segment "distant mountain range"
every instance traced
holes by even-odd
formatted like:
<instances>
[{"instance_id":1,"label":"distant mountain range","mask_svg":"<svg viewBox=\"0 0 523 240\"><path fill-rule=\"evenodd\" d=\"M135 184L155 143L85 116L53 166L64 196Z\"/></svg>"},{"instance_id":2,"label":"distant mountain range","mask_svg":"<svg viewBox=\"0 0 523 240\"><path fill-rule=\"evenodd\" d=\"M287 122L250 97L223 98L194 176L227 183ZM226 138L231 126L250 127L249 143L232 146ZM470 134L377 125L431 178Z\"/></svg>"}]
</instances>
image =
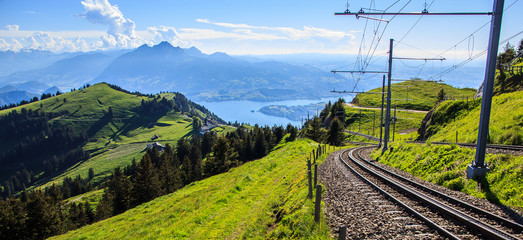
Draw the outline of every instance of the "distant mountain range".
<instances>
[{"instance_id":1,"label":"distant mountain range","mask_svg":"<svg viewBox=\"0 0 523 240\"><path fill-rule=\"evenodd\" d=\"M179 91L194 99L210 101L239 100L269 101L302 98L318 98L323 96L331 90L335 84L349 84L345 78L328 73L312 67L299 66L273 61L259 62L255 63L241 60L223 53L216 53L208 55L202 53L196 48L183 49L178 47L174 47L165 41L155 46L151 47L144 45L131 52L122 55L114 60L92 83L106 82L118 85L125 88L146 93L152 93L160 91Z\"/></svg>"},{"instance_id":2,"label":"distant mountain range","mask_svg":"<svg viewBox=\"0 0 523 240\"><path fill-rule=\"evenodd\" d=\"M56 94L58 92L62 92L59 88L55 86L51 87L43 83L35 81L25 82L20 84L8 85L0 87L0 106L8 105L12 103L14 104L19 103L24 100L28 101L35 97L40 97L44 93Z\"/></svg>"},{"instance_id":3,"label":"distant mountain range","mask_svg":"<svg viewBox=\"0 0 523 240\"><path fill-rule=\"evenodd\" d=\"M78 88L88 83L106 82L120 86L131 91L138 91L144 93L155 93L163 91L175 91L183 93L192 99L210 101L239 100L269 101L276 100L319 98L325 96L336 86L345 86L350 85L349 81L341 76L332 74L310 66L300 66L274 61L248 61L222 53L206 54L194 47L183 49L179 47L174 47L166 42L153 46L144 45L132 51L104 53L99 52L53 55L47 52L35 51L33 61L39 64L30 64L26 69L13 72L0 78L0 87L28 82L40 82L50 86L57 86L61 89L67 89ZM30 62L30 52L21 52L19 56L11 52L0 53L0 62L17 61L24 62ZM41 62L47 56L50 61L57 60L47 65ZM29 91L40 95L43 90Z\"/></svg>"},{"instance_id":4,"label":"distant mountain range","mask_svg":"<svg viewBox=\"0 0 523 240\"><path fill-rule=\"evenodd\" d=\"M218 101L239 100L270 101L300 99L317 99L323 97L332 97L331 90L365 91L381 86L381 80L370 80L360 81L351 77L346 79L343 74L332 74L327 70L334 68L337 61L341 65L345 64L341 55L287 55L268 57L238 56L230 56L224 53L204 54L195 47L187 48L174 47L166 41L154 46L143 45L135 49L109 52L66 53L58 54L44 51L32 50L17 52L0 52L0 63L3 67L0 71L0 88L10 85L28 93L40 94L52 85L64 90L79 88L86 84L105 82L117 85L130 91L138 91L144 93L153 93L172 91L181 92L191 99L198 101ZM459 87L477 87L481 82L482 70L476 67L463 68L448 75L447 84ZM408 79L420 73L419 69L396 67L394 71L394 77ZM23 88L16 86L28 83L38 89ZM347 56L346 62L351 62L351 56ZM380 69L381 64L377 65L372 68ZM38 83L42 83L46 86L37 87ZM440 65L439 70L445 70Z\"/></svg>"}]
</instances>

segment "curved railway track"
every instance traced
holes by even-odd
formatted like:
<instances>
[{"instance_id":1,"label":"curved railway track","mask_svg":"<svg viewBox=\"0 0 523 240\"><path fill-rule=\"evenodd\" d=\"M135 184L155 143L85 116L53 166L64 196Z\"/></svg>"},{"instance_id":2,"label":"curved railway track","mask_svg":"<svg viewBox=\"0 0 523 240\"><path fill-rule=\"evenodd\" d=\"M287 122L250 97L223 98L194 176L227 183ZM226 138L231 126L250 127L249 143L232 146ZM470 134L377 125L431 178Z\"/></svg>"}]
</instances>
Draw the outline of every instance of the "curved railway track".
<instances>
[{"instance_id":1,"label":"curved railway track","mask_svg":"<svg viewBox=\"0 0 523 240\"><path fill-rule=\"evenodd\" d=\"M386 170L374 164L361 156L360 151L370 147L360 147L341 152L339 157L340 161L356 175L377 190L389 200L402 207L404 210L423 222L427 226L436 231L443 237L451 239L473 239L477 238L484 239L523 239L523 225L506 218L501 217L435 190L429 188Z\"/></svg>"},{"instance_id":2,"label":"curved railway track","mask_svg":"<svg viewBox=\"0 0 523 240\"><path fill-rule=\"evenodd\" d=\"M521 145L510 145L492 144L487 144L487 148L504 150L517 151L523 151L523 146ZM432 144L445 145L450 145L455 144L459 146L469 147L474 148L476 147L476 144L472 143L457 143L439 142L431 142ZM409 143L425 143L427 142L417 141L413 141Z\"/></svg>"}]
</instances>

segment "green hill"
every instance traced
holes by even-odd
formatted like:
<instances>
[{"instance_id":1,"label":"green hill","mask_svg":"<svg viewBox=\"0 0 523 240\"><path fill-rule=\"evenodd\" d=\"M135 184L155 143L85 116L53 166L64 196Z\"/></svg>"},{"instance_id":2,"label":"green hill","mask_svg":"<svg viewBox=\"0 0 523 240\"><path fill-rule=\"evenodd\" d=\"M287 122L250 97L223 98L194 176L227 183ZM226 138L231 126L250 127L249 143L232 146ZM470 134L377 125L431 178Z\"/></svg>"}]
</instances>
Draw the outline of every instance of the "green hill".
<instances>
[{"instance_id":1,"label":"green hill","mask_svg":"<svg viewBox=\"0 0 523 240\"><path fill-rule=\"evenodd\" d=\"M305 138L296 141L278 145L269 155L259 160L250 162L221 174L193 183L173 193L141 205L122 214L53 238L54 239L164 239L168 238L183 239L298 239L330 239L330 234L323 215L320 224L314 224L313 217L314 207L312 201L307 199L307 185L306 160L312 150L318 144Z\"/></svg>"},{"instance_id":2,"label":"green hill","mask_svg":"<svg viewBox=\"0 0 523 240\"><path fill-rule=\"evenodd\" d=\"M425 119L420 134L420 138L432 141L455 142L457 132L458 136L458 142L469 143L475 143L477 138L479 123L479 117L481 110L481 98L473 101L445 101L436 107L430 118ZM493 97L489 128L489 143L498 144L504 144L523 145L523 90L518 92L508 93ZM422 130L426 128L426 133Z\"/></svg>"},{"instance_id":3,"label":"green hill","mask_svg":"<svg viewBox=\"0 0 523 240\"><path fill-rule=\"evenodd\" d=\"M381 109L377 108L354 108L349 106L345 106L346 128L347 130L354 131L373 136L379 137L380 133L379 124L380 126ZM414 132L418 129L422 120L426 114L425 112L404 110L402 109L396 111L396 122L391 124L390 132L392 140L393 132L395 140L411 138L411 136L406 134ZM391 109L391 118L394 118L394 108Z\"/></svg>"},{"instance_id":4,"label":"green hill","mask_svg":"<svg viewBox=\"0 0 523 240\"><path fill-rule=\"evenodd\" d=\"M9 109L0 111L0 121L5 125L0 127L0 161L3 167L0 171L0 183L4 184L0 190L5 195L13 194L23 189L38 186L48 186L53 183L60 183L67 177L72 178L78 175L87 179L90 169L94 172L94 185L117 167L129 165L134 158L140 159L148 142L168 143L174 146L179 138L193 133L193 116L202 120L208 117L220 120L203 107L193 103L178 93L165 93L153 96L129 93L115 86L101 83L92 86ZM153 135L160 137L153 141ZM6 159L17 159L10 162Z\"/></svg>"},{"instance_id":5,"label":"green hill","mask_svg":"<svg viewBox=\"0 0 523 240\"><path fill-rule=\"evenodd\" d=\"M425 144L412 144L401 142L396 142L391 145L395 151L387 151L382 155L381 150L375 151L373 157L383 163L410 173L423 179L473 196L486 199L494 203L517 208L523 210L523 156L516 156L505 154L487 154L485 161L489 166L490 170L485 179L478 180L468 179L465 174L467 165L474 161L475 155L475 149L460 147L453 145L448 146Z\"/></svg>"},{"instance_id":6,"label":"green hill","mask_svg":"<svg viewBox=\"0 0 523 240\"><path fill-rule=\"evenodd\" d=\"M448 99L472 99L477 91L470 88L458 89L446 84L424 81L409 80L404 82L392 84L391 89L392 93L391 98L392 105L396 104L398 108L422 110L430 110L437 102L438 93L443 89L446 94ZM381 106L381 94L370 94L360 93L353 99L352 103L356 105L365 107L372 106L376 107ZM367 91L369 92L383 92L381 87Z\"/></svg>"}]
</instances>

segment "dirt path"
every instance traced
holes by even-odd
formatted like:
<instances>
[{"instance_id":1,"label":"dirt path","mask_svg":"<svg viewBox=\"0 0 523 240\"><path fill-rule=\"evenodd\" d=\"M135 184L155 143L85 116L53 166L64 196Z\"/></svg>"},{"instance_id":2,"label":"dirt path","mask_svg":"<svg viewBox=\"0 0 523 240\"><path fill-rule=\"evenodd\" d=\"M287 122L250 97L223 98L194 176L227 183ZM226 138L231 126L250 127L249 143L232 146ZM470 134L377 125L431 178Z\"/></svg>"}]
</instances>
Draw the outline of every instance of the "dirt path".
<instances>
[{"instance_id":1,"label":"dirt path","mask_svg":"<svg viewBox=\"0 0 523 240\"><path fill-rule=\"evenodd\" d=\"M345 102L346 106L353 108L362 109L375 110L379 110L382 108L376 107L363 107L357 106L351 103L346 103ZM429 111L416 110L404 109L397 109L397 111L411 112L418 113L425 113L425 114L429 112Z\"/></svg>"}]
</instances>

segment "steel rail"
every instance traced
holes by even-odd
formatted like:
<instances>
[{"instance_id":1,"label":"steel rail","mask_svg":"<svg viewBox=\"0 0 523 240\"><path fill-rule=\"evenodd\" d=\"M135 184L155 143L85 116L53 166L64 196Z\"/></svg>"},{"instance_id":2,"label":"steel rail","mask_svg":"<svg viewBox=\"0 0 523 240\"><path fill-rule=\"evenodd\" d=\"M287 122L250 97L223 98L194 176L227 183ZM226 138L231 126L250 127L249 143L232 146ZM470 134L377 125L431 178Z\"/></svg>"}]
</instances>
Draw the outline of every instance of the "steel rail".
<instances>
[{"instance_id":1,"label":"steel rail","mask_svg":"<svg viewBox=\"0 0 523 240\"><path fill-rule=\"evenodd\" d=\"M417 211L401 201L393 196L389 193L378 186L371 181L366 178L350 166L344 161L342 156L345 152L350 151L354 151L354 149L350 150L347 150L340 153L339 158L344 165L351 170L351 171L365 182L380 192L384 195L389 199L403 208L410 213L433 229L440 233L441 235L450 239L459 240L460 238L439 225L426 217Z\"/></svg>"},{"instance_id":2,"label":"steel rail","mask_svg":"<svg viewBox=\"0 0 523 240\"><path fill-rule=\"evenodd\" d=\"M353 154L355 150L361 150L364 148L355 148L349 152L349 157L353 163L382 181L386 184L391 186L407 195L417 199L422 203L439 212L465 225L471 229L479 232L483 235L490 239L517 239L517 238L486 223L481 222L475 219L460 211L439 202L429 197L424 194L412 189L406 185L398 182L380 173L365 166L354 157Z\"/></svg>"},{"instance_id":3,"label":"steel rail","mask_svg":"<svg viewBox=\"0 0 523 240\"><path fill-rule=\"evenodd\" d=\"M361 156L359 151L357 156L368 164L384 172L393 177L401 180L407 182L407 183L430 193L438 196L454 204L459 205L475 213L484 215L486 218L497 221L499 223L518 232L523 232L523 225L508 219L492 213L485 210L472 205L461 200L450 196L446 194L430 188L408 179L402 176L392 172L373 163Z\"/></svg>"}]
</instances>

